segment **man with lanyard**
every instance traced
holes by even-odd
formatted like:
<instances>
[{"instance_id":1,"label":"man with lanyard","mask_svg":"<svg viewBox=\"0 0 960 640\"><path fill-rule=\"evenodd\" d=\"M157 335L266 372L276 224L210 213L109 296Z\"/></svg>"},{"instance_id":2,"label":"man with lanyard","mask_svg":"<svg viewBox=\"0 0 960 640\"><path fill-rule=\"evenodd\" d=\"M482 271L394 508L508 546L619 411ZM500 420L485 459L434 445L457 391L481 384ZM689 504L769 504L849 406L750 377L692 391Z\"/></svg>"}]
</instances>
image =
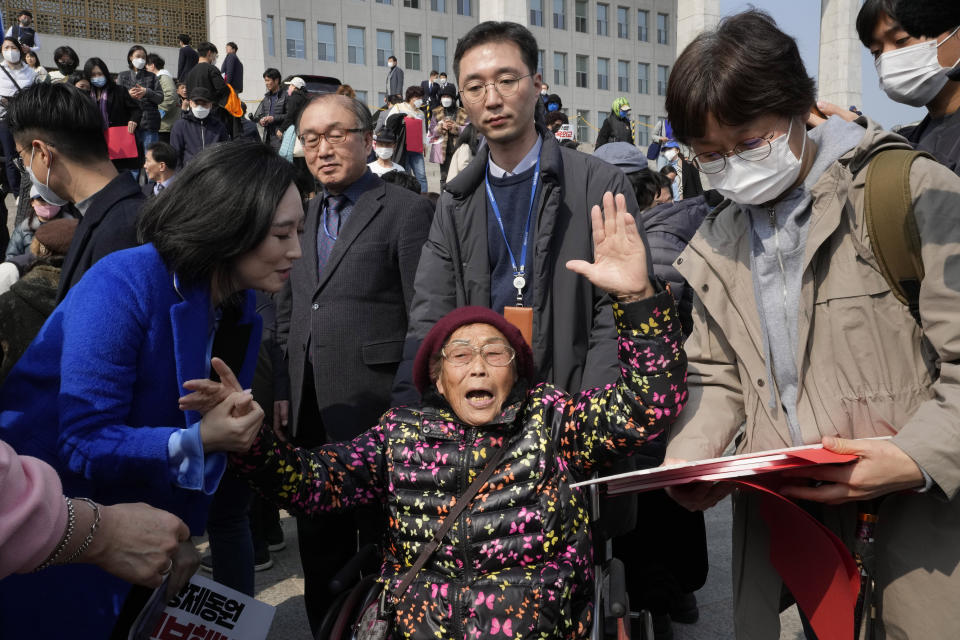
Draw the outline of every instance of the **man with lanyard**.
<instances>
[{"instance_id":1,"label":"man with lanyard","mask_svg":"<svg viewBox=\"0 0 960 640\"><path fill-rule=\"evenodd\" d=\"M616 337L608 297L564 267L569 259L592 259L593 250L589 219L590 207L600 204L605 192L624 195L628 211L638 212L634 192L621 171L588 155L561 147L542 123L535 120L542 81L536 70L538 46L530 30L512 22L482 22L459 41L453 63L463 104L471 121L486 141L473 162L445 186L417 272L416 287L405 348L405 359L394 389L394 402L414 402L408 366L427 330L448 311L462 305L482 305L504 313L523 331L533 348L538 378L573 390L614 381L617 375Z\"/></svg>"},{"instance_id":2,"label":"man with lanyard","mask_svg":"<svg viewBox=\"0 0 960 640\"><path fill-rule=\"evenodd\" d=\"M40 50L40 42L33 24L33 18L32 14L29 10L23 9L17 14L18 23L8 28L5 35L17 38L21 44L23 56L29 51L36 53Z\"/></svg>"}]
</instances>

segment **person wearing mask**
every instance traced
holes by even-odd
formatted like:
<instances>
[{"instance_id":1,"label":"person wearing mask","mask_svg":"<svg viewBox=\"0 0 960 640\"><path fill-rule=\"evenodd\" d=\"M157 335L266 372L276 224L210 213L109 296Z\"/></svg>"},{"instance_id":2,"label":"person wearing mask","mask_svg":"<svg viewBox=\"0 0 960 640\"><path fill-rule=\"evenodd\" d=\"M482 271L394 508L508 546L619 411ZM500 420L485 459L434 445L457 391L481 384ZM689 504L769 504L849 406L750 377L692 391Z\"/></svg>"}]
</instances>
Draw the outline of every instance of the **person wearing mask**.
<instances>
[{"instance_id":1,"label":"person wearing mask","mask_svg":"<svg viewBox=\"0 0 960 640\"><path fill-rule=\"evenodd\" d=\"M263 130L263 142L275 150L278 150L282 142L282 135L283 131L278 128L283 123L287 107L287 92L282 88L280 72L274 68L267 68L263 74L263 78L266 91L263 98L254 113L250 116L251 120L260 125ZM276 135L280 130L281 136Z\"/></svg>"},{"instance_id":2,"label":"person wearing mask","mask_svg":"<svg viewBox=\"0 0 960 640\"><path fill-rule=\"evenodd\" d=\"M15 144L5 117L8 101L21 90L32 85L36 79L36 73L22 61L22 48L20 43L14 36L6 36L2 42L2 54L3 58L0 62L0 142L5 158L5 174L7 186L7 193L11 193L18 197L21 192L21 175L14 165L16 154ZM9 233L7 227L7 212L5 206L0 205L0 245L5 246L9 239Z\"/></svg>"},{"instance_id":3,"label":"person wearing mask","mask_svg":"<svg viewBox=\"0 0 960 640\"><path fill-rule=\"evenodd\" d=\"M36 73L36 82L45 82L49 81L49 73L46 68L41 65L37 54L32 51L29 51L23 55L24 62Z\"/></svg>"},{"instance_id":4,"label":"person wearing mask","mask_svg":"<svg viewBox=\"0 0 960 640\"><path fill-rule=\"evenodd\" d=\"M441 190L446 183L448 171L458 137L462 129L469 122L466 110L456 104L457 91L453 85L448 84L440 91L439 104L432 112L428 128L430 146L430 162L440 164L440 182Z\"/></svg>"},{"instance_id":5,"label":"person wearing mask","mask_svg":"<svg viewBox=\"0 0 960 640\"><path fill-rule=\"evenodd\" d=\"M181 113L181 117L174 125L171 132L171 146L175 149L177 157L177 166L184 167L197 154L209 146L228 140L228 135L226 129L220 120L211 114L214 107L213 96L205 87L195 87L189 94L190 109Z\"/></svg>"},{"instance_id":6,"label":"person wearing mask","mask_svg":"<svg viewBox=\"0 0 960 640\"><path fill-rule=\"evenodd\" d=\"M927 152L956 173L960 174L960 39L960 10L954 1L920 0L910 3L899 3L894 0L866 0L858 13L856 27L861 41L873 56L881 88L895 102L926 109L926 114L919 124L899 128L898 133L908 139L916 149ZM912 35L906 31L898 18L901 12L908 22L916 16L924 34ZM852 120L856 114L824 106L825 111Z\"/></svg>"},{"instance_id":7,"label":"person wearing mask","mask_svg":"<svg viewBox=\"0 0 960 640\"><path fill-rule=\"evenodd\" d=\"M396 137L389 129L378 129L373 138L374 148L374 152L377 158L375 161L368 163L369 170L376 175L381 177L388 172L403 172L405 168L400 165L393 162L392 159L396 142Z\"/></svg>"},{"instance_id":8,"label":"person wearing mask","mask_svg":"<svg viewBox=\"0 0 960 640\"><path fill-rule=\"evenodd\" d=\"M50 82L65 82L69 76L76 72L79 65L79 58L77 53L70 46L59 46L54 51L54 59L57 69L49 73Z\"/></svg>"},{"instance_id":9,"label":"person wearing mask","mask_svg":"<svg viewBox=\"0 0 960 640\"><path fill-rule=\"evenodd\" d=\"M545 108L549 95L549 85L545 82L541 82L540 96L539 97Z\"/></svg>"},{"instance_id":10,"label":"person wearing mask","mask_svg":"<svg viewBox=\"0 0 960 640\"><path fill-rule=\"evenodd\" d=\"M438 85L441 90L448 84L448 81L446 72L440 72L438 76Z\"/></svg>"},{"instance_id":11,"label":"person wearing mask","mask_svg":"<svg viewBox=\"0 0 960 640\"><path fill-rule=\"evenodd\" d=\"M473 28L457 43L453 69L470 123L484 139L471 163L447 182L436 209L428 241L419 264L402 369L398 372L394 402L415 402L409 376L418 345L434 323L457 306L476 305L511 314L530 336L538 377L565 389L578 390L613 382L617 377L616 357L617 341L610 301L606 293L563 267L570 260L593 258L593 244L587 212L609 192L624 195L627 211L638 212L634 191L622 172L599 159L559 145L538 119L541 77L537 70L538 43L529 29L517 23L486 21Z\"/></svg>"},{"instance_id":12,"label":"person wearing mask","mask_svg":"<svg viewBox=\"0 0 960 640\"><path fill-rule=\"evenodd\" d=\"M440 100L438 78L438 72L435 70L431 70L428 80L421 81L421 87L424 92L424 102L423 111L425 112L427 120L431 119L433 109L439 105Z\"/></svg>"},{"instance_id":13,"label":"person wearing mask","mask_svg":"<svg viewBox=\"0 0 960 640\"><path fill-rule=\"evenodd\" d=\"M544 102L545 111L548 113L562 110L563 106L561 98L556 94L550 94Z\"/></svg>"},{"instance_id":14,"label":"person wearing mask","mask_svg":"<svg viewBox=\"0 0 960 640\"><path fill-rule=\"evenodd\" d=\"M103 129L118 126L126 126L129 133L135 135L142 117L140 102L132 97L128 91L117 85L113 79L107 66L102 59L94 57L87 60L84 65L83 74L91 86L90 95L97 105L102 118ZM139 160L135 157L112 160L118 171L139 172L140 166Z\"/></svg>"},{"instance_id":15,"label":"person wearing mask","mask_svg":"<svg viewBox=\"0 0 960 640\"><path fill-rule=\"evenodd\" d=\"M15 37L21 46L21 54L26 54L28 50L37 53L40 48L40 41L33 23L33 15L28 9L22 9L17 14L17 23L8 28L4 36Z\"/></svg>"},{"instance_id":16,"label":"person wearing mask","mask_svg":"<svg viewBox=\"0 0 960 640\"><path fill-rule=\"evenodd\" d=\"M147 70L147 53L144 47L134 44L127 53L128 69L120 72L117 76L117 85L126 90L131 98L137 101L142 113L140 122L135 133L138 151L138 165L136 171L138 175L144 156L144 149L158 140L161 121L158 105L164 101L165 97L155 74Z\"/></svg>"},{"instance_id":17,"label":"person wearing mask","mask_svg":"<svg viewBox=\"0 0 960 640\"><path fill-rule=\"evenodd\" d=\"M146 70L156 75L158 87L163 92L163 99L157 106L160 117L160 124L158 134L159 140L168 143L173 125L180 117L180 100L177 94L177 86L169 71L165 69L165 60L157 54L152 53L147 55Z\"/></svg>"},{"instance_id":18,"label":"person wearing mask","mask_svg":"<svg viewBox=\"0 0 960 640\"><path fill-rule=\"evenodd\" d=\"M276 298L278 341L289 357L290 399L275 411L277 428L299 446L311 448L353 438L372 425L389 406L391 385L401 354L414 277L433 211L427 199L380 180L366 166L372 143L372 122L368 108L358 101L331 93L314 96L301 115L298 131L310 171L324 189L309 203L303 235L304 258L295 264L287 286ZM378 539L381 527L376 513L356 512L319 519L298 519L298 536L304 572L307 615L314 635L333 599L327 589L331 579L357 550L358 535L365 541Z\"/></svg>"},{"instance_id":19,"label":"person wearing mask","mask_svg":"<svg viewBox=\"0 0 960 640\"><path fill-rule=\"evenodd\" d=\"M46 202L57 205L73 204L82 218L62 268L58 298L59 302L94 263L110 253L137 245L135 224L144 195L128 172L119 172L109 158L104 134L103 105L63 83L48 83L28 87L12 102L7 120L16 141L15 159ZM118 91L118 95L129 100L126 92ZM98 63L89 63L91 70L99 67Z\"/></svg>"},{"instance_id":20,"label":"person wearing mask","mask_svg":"<svg viewBox=\"0 0 960 640\"><path fill-rule=\"evenodd\" d=\"M404 91L404 71L398 66L396 57L391 55L387 60L387 64L388 70L386 76L386 95L402 95Z\"/></svg>"},{"instance_id":21,"label":"person wearing mask","mask_svg":"<svg viewBox=\"0 0 960 640\"><path fill-rule=\"evenodd\" d=\"M402 150L402 163L408 172L415 176L421 185L421 193L426 193L428 189L424 160L424 154L426 143L426 125L421 108L423 104L423 91L421 87L413 85L406 89L405 101L397 104L392 108L387 118L386 127L395 132L402 131L403 135L397 138L403 140L403 149L395 150L395 159L400 159Z\"/></svg>"},{"instance_id":22,"label":"person wearing mask","mask_svg":"<svg viewBox=\"0 0 960 640\"><path fill-rule=\"evenodd\" d=\"M238 94L243 93L243 65L237 55L238 47L235 42L228 42L226 46L226 55L221 67L221 71L225 82L233 87L234 91Z\"/></svg>"},{"instance_id":23,"label":"person wearing mask","mask_svg":"<svg viewBox=\"0 0 960 640\"><path fill-rule=\"evenodd\" d=\"M671 184L672 200L678 201L702 195L704 191L700 177L700 171L689 161L685 158L679 144L676 140L670 140L663 144L664 167L672 167L675 174Z\"/></svg>"},{"instance_id":24,"label":"person wearing mask","mask_svg":"<svg viewBox=\"0 0 960 640\"><path fill-rule=\"evenodd\" d=\"M634 138L630 119L631 109L628 100L624 97L619 97L613 101L611 110L600 129L596 138L595 148L599 148L610 142L625 142L634 145Z\"/></svg>"},{"instance_id":25,"label":"person wearing mask","mask_svg":"<svg viewBox=\"0 0 960 640\"><path fill-rule=\"evenodd\" d=\"M29 253L30 245L37 230L43 225L51 221L62 218L73 219L72 213L63 206L45 201L36 187L32 187L30 195L30 202L33 213L22 221L15 229L7 246L5 258L8 261L16 261L23 271L29 261L26 259Z\"/></svg>"},{"instance_id":26,"label":"person wearing mask","mask_svg":"<svg viewBox=\"0 0 960 640\"><path fill-rule=\"evenodd\" d=\"M255 312L254 288L274 293L285 283L291 265L301 254L296 230L303 224L303 210L289 164L257 142L240 141L208 149L182 171L167 193L146 203L137 225L144 245L109 255L92 268L51 315L44 328L18 362L0 391L0 437L21 453L43 459L59 472L66 492L106 503L141 501L182 518L195 536L204 531L215 490L219 494L227 462L225 452L248 449L263 422L264 413L248 392L232 393L220 403L197 402L190 381L223 374L228 362L232 364L231 380L248 390L255 369L262 324ZM74 566L0 581L0 609L5 635L44 638L108 638L124 600L137 598L130 586L95 568ZM226 550L239 567L253 556L248 522L243 522L248 542ZM41 613L55 606L56 616Z\"/></svg>"},{"instance_id":27,"label":"person wearing mask","mask_svg":"<svg viewBox=\"0 0 960 640\"><path fill-rule=\"evenodd\" d=\"M159 141L146 148L144 170L148 181L142 189L145 196L150 197L158 195L171 184L180 165L177 152L170 144Z\"/></svg>"},{"instance_id":28,"label":"person wearing mask","mask_svg":"<svg viewBox=\"0 0 960 640\"><path fill-rule=\"evenodd\" d=\"M960 178L938 162L921 156L912 163L908 182L923 264L917 320L879 272L864 213L867 167L883 149L911 149L908 143L866 118L862 125L834 117L808 131L804 126L815 103L815 84L804 65L796 43L766 13L752 10L724 18L717 27L699 34L676 59L664 101L675 139L691 148L697 166L726 201L710 213L674 265L696 293L692 332L687 341L689 402L672 428L666 454L668 462L718 457L735 439L737 454L813 444L857 457L847 465L811 468L791 475L779 489L850 546L859 514L877 514L871 549L873 587L866 609L880 638L952 638L956 631L956 602L960 602L960 570L953 541L960 535L960 422L960 386L957 378L960 289L953 261L960 251L953 212L960 208ZM737 638L779 638L781 603L791 598L771 560L771 540L757 492L737 491L733 493L733 616ZM696 483L667 489L687 509L707 509L732 490L729 484Z\"/></svg>"},{"instance_id":29,"label":"person wearing mask","mask_svg":"<svg viewBox=\"0 0 960 640\"><path fill-rule=\"evenodd\" d=\"M187 34L179 34L178 39L179 53L178 57L177 82L185 83L189 74L199 61L199 54L191 45L191 37Z\"/></svg>"}]
</instances>

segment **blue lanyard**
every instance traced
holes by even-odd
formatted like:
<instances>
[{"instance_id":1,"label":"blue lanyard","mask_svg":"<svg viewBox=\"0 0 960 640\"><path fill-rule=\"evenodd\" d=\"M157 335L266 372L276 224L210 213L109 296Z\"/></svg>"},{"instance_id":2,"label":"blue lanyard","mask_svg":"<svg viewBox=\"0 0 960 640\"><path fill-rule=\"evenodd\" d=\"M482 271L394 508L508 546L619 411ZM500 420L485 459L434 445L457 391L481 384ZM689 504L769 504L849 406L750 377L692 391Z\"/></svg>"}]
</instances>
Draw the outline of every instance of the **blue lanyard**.
<instances>
[{"instance_id":1,"label":"blue lanyard","mask_svg":"<svg viewBox=\"0 0 960 640\"><path fill-rule=\"evenodd\" d=\"M517 290L517 306L522 306L523 298L523 290L526 285L525 270L526 257L533 210L540 172L540 157L538 156L533 177L529 206L523 239L519 266L516 260L506 235L500 211L489 181L489 159L487 171L485 173L485 183L488 200L496 218L510 258L514 273L513 285Z\"/></svg>"}]
</instances>

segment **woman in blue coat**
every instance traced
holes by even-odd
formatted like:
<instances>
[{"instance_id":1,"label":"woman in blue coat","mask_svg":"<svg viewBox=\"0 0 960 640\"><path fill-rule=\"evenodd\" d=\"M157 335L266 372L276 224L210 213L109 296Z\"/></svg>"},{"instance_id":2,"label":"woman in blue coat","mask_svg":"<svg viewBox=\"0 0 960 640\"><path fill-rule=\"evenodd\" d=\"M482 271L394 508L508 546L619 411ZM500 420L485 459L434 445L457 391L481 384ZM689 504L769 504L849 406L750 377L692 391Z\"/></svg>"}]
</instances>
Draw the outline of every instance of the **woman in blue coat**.
<instances>
[{"instance_id":1,"label":"woman in blue coat","mask_svg":"<svg viewBox=\"0 0 960 640\"><path fill-rule=\"evenodd\" d=\"M0 436L22 454L36 456L57 468L66 494L88 496L101 503L144 502L179 515L196 535L203 531L210 501L226 466L226 452L246 450L254 438L264 413L246 392L239 392L201 413L178 408L184 381L211 376L211 356L219 357L234 370L243 389L251 385L262 330L252 290L277 291L284 285L294 260L300 257L298 232L303 225L303 208L293 181L293 167L260 143L239 141L208 149L179 174L173 184L145 206L138 226L142 246L108 255L93 266L57 308L0 389ZM14 638L107 638L130 586L92 566L72 565L0 581L0 636Z\"/></svg>"}]
</instances>

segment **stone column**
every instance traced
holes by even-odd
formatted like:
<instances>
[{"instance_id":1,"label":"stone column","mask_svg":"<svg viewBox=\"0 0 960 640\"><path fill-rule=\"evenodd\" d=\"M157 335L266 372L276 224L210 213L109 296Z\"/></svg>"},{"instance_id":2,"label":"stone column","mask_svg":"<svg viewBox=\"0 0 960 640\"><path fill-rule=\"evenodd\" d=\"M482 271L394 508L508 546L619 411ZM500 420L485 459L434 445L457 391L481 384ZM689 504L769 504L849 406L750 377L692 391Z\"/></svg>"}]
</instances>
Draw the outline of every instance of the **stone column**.
<instances>
[{"instance_id":1,"label":"stone column","mask_svg":"<svg viewBox=\"0 0 960 640\"><path fill-rule=\"evenodd\" d=\"M845 108L851 105L862 107L861 60L862 52L862 44L858 39L855 26L860 4L859 0L821 0L821 21L818 78L818 98L834 103Z\"/></svg>"},{"instance_id":2,"label":"stone column","mask_svg":"<svg viewBox=\"0 0 960 640\"><path fill-rule=\"evenodd\" d=\"M683 50L697 35L705 30L715 27L719 21L721 15L720 11L719 0L677 0L677 26L676 49L675 55L679 55Z\"/></svg>"},{"instance_id":3,"label":"stone column","mask_svg":"<svg viewBox=\"0 0 960 640\"><path fill-rule=\"evenodd\" d=\"M238 46L238 57L244 65L244 92L240 95L241 99L251 100L262 97L263 87L261 76L265 68L264 55L264 19L260 0L207 0L207 17L210 42L216 45L219 51L219 60L222 61L226 54L226 43L233 40Z\"/></svg>"}]
</instances>

